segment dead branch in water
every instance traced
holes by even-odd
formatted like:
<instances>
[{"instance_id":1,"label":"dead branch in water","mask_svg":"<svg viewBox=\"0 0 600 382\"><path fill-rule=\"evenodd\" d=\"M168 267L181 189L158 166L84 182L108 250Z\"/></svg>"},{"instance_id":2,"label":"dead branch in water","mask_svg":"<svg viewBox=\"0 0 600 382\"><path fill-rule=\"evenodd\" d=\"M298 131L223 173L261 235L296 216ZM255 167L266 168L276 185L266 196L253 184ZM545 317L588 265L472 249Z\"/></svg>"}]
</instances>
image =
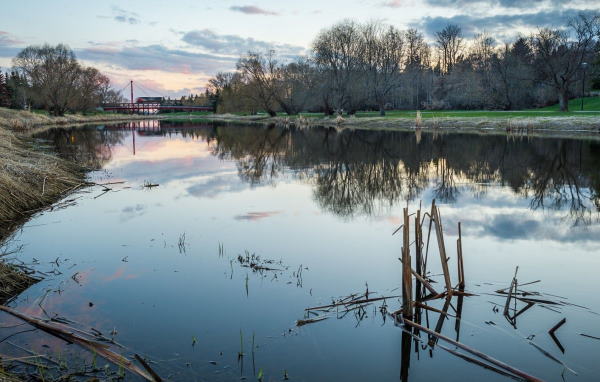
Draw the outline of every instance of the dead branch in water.
<instances>
[{"instance_id":1,"label":"dead branch in water","mask_svg":"<svg viewBox=\"0 0 600 382\"><path fill-rule=\"evenodd\" d=\"M561 343L558 339L555 334L556 330L560 328L562 325L566 323L566 318L564 318L560 321L548 331L549 334L557 346L558 346L562 353L566 352L565 351L565 350Z\"/></svg>"},{"instance_id":2,"label":"dead branch in water","mask_svg":"<svg viewBox=\"0 0 600 382\"><path fill-rule=\"evenodd\" d=\"M74 343L79 345L84 348L100 355L109 361L123 367L133 373L138 375L151 382L160 382L160 379L156 379L138 367L129 359L109 349L107 345L88 339L74 333L77 330L64 324L55 324L33 317L29 316L5 306L0 305L0 310L12 315L45 332L61 339L69 343Z\"/></svg>"},{"instance_id":3,"label":"dead branch in water","mask_svg":"<svg viewBox=\"0 0 600 382\"><path fill-rule=\"evenodd\" d=\"M360 304L369 303L388 299L393 298L399 298L403 296L384 296L386 297L368 298L370 299L355 300L344 302L335 303L327 305L319 306L315 307L305 308L305 311L325 309L326 308L330 308L340 306L346 306Z\"/></svg>"},{"instance_id":4,"label":"dead branch in water","mask_svg":"<svg viewBox=\"0 0 600 382\"><path fill-rule=\"evenodd\" d=\"M312 318L299 320L296 321L296 326L298 327L322 321L328 318L329 317L323 316L319 317Z\"/></svg>"},{"instance_id":5,"label":"dead branch in water","mask_svg":"<svg viewBox=\"0 0 600 382\"><path fill-rule=\"evenodd\" d=\"M488 362L524 379L531 382L542 382L542 380L524 372L505 363L483 353L464 344L447 337L428 328L407 319L401 319L402 323L425 332L435 337L460 348L483 359Z\"/></svg>"},{"instance_id":6,"label":"dead branch in water","mask_svg":"<svg viewBox=\"0 0 600 382\"><path fill-rule=\"evenodd\" d=\"M581 336L593 339L600 340L600 337L598 337L582 333L580 333Z\"/></svg>"}]
</instances>

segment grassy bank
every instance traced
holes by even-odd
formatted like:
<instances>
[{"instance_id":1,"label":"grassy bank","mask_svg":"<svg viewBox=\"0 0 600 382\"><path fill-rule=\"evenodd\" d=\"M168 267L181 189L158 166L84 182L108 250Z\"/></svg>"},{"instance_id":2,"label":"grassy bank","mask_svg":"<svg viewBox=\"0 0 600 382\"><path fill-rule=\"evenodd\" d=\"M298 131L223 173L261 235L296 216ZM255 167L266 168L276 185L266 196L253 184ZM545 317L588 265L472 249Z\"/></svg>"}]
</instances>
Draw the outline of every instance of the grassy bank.
<instances>
[{"instance_id":1,"label":"grassy bank","mask_svg":"<svg viewBox=\"0 0 600 382\"><path fill-rule=\"evenodd\" d=\"M98 123L127 121L136 120L165 118L161 116L104 113L82 114L67 114L61 117L54 117L42 112L29 112L29 111L0 108L0 127L16 131L20 131L27 130L42 126L63 125L70 125L90 123Z\"/></svg>"},{"instance_id":2,"label":"grassy bank","mask_svg":"<svg viewBox=\"0 0 600 382\"><path fill-rule=\"evenodd\" d=\"M593 97L587 97L583 98L584 112L595 111L600 112L600 96L595 96ZM582 98L576 98L570 100L568 104L570 112L573 113L581 111L581 104ZM559 105L556 104L551 106L546 107L536 110L545 111L559 111L560 109Z\"/></svg>"},{"instance_id":3,"label":"grassy bank","mask_svg":"<svg viewBox=\"0 0 600 382\"><path fill-rule=\"evenodd\" d=\"M0 233L0 239L5 237L13 229L38 210L52 204L65 195L85 183L85 171L76 164L61 159L34 146L32 142L28 141L5 128L0 127L0 220L1 224Z\"/></svg>"},{"instance_id":4,"label":"grassy bank","mask_svg":"<svg viewBox=\"0 0 600 382\"><path fill-rule=\"evenodd\" d=\"M468 131L488 131L509 132L520 131L537 132L541 134L596 134L600 132L600 113L596 114L587 113L580 115L575 115L552 112L548 115L538 113L534 117L529 114L499 114L503 112L422 112L419 127L445 130ZM195 119L199 121L235 124L278 125L282 126L313 127L319 126L328 127L360 129L379 130L399 130L414 129L417 125L416 112L394 112L397 114L390 113L385 117L373 117L366 115L360 115L348 117L328 117L313 115L285 116L269 117L265 115L243 116L229 114L202 116L191 116L168 119L172 120ZM495 117L489 117L490 113Z\"/></svg>"}]
</instances>

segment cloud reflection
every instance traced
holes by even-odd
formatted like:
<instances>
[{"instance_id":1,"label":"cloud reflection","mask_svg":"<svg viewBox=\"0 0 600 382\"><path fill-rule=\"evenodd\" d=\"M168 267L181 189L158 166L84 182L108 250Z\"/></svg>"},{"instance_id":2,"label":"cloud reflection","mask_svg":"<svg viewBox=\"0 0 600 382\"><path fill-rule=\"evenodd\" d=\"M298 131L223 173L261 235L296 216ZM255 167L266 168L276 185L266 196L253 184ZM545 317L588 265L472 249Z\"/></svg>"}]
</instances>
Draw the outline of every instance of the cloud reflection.
<instances>
[{"instance_id":1,"label":"cloud reflection","mask_svg":"<svg viewBox=\"0 0 600 382\"><path fill-rule=\"evenodd\" d=\"M281 211L261 211L259 212L249 212L245 214L241 215L236 215L233 219L239 220L256 221L268 218L281 213Z\"/></svg>"}]
</instances>

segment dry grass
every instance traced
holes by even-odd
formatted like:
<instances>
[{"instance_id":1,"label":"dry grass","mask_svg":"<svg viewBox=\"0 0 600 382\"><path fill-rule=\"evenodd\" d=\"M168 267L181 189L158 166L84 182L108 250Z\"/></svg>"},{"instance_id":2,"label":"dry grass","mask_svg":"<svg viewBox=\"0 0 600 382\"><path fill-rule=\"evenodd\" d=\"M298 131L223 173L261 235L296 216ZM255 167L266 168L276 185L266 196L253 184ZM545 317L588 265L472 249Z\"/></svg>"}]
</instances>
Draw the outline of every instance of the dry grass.
<instances>
[{"instance_id":1,"label":"dry grass","mask_svg":"<svg viewBox=\"0 0 600 382\"><path fill-rule=\"evenodd\" d=\"M31 144L16 136L12 132L0 127L0 240L12 231L12 229L36 211L53 203L60 198L84 183L85 174L81 168L75 164L61 159L53 155L34 148Z\"/></svg>"},{"instance_id":2,"label":"dry grass","mask_svg":"<svg viewBox=\"0 0 600 382\"><path fill-rule=\"evenodd\" d=\"M36 127L52 125L69 125L100 122L114 122L128 120L152 119L163 118L165 116L147 115L106 114L89 115L71 114L60 117L52 117L47 115L21 110L16 110L0 108L0 127L16 131L23 131L32 129Z\"/></svg>"},{"instance_id":3,"label":"dry grass","mask_svg":"<svg viewBox=\"0 0 600 382\"><path fill-rule=\"evenodd\" d=\"M22 292L30 286L39 281L39 279L34 278L23 272L23 270L11 264L2 261L0 264L0 304L4 305L6 301Z\"/></svg>"},{"instance_id":4,"label":"dry grass","mask_svg":"<svg viewBox=\"0 0 600 382\"><path fill-rule=\"evenodd\" d=\"M17 378L17 377L10 375L7 371L0 367L0 382L21 382L22 380Z\"/></svg>"},{"instance_id":5,"label":"dry grass","mask_svg":"<svg viewBox=\"0 0 600 382\"><path fill-rule=\"evenodd\" d=\"M600 117L591 117L565 116L555 117L542 116L538 117L489 118L483 117L447 117L421 118L419 125L425 132L428 128L446 131L458 131L480 133L505 133L516 126L528 128L531 134L548 135L561 135L590 134L597 136L600 131ZM203 116L193 118L199 121L252 125L277 125L281 126L292 125L305 127L320 127L347 128L365 130L401 130L410 131L414 129L418 119L404 118L371 117L349 118L313 117L304 117L299 121L291 118L286 122L283 117L253 116L239 116L230 114Z\"/></svg>"}]
</instances>

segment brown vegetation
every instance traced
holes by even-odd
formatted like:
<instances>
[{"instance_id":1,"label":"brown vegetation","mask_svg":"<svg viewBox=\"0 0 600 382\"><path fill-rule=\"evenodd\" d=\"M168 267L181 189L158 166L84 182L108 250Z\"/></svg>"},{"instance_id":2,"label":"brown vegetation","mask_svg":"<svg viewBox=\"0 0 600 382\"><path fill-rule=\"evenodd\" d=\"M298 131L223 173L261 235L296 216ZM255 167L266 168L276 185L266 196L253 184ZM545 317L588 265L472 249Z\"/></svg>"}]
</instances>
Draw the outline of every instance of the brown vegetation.
<instances>
[{"instance_id":1,"label":"brown vegetation","mask_svg":"<svg viewBox=\"0 0 600 382\"><path fill-rule=\"evenodd\" d=\"M264 115L241 116L232 114L215 114L209 116L196 118L205 121L249 125L274 125L284 127L294 126L299 128L316 127L325 127L346 128L360 130L411 130L417 127L429 130L463 131L467 130L481 132L516 132L539 133L545 135L556 135L580 133L595 133L600 131L600 122L598 118L586 116L578 117L555 116L490 118L484 117L443 117L410 119L412 118L356 117L344 118L340 116L336 117L306 117L300 116L296 118L284 117L271 117Z\"/></svg>"},{"instance_id":2,"label":"brown vegetation","mask_svg":"<svg viewBox=\"0 0 600 382\"><path fill-rule=\"evenodd\" d=\"M33 148L31 144L16 136L8 130L0 127L0 220L2 228L0 230L0 238L5 237L18 224L35 212L48 205L72 191L85 184L84 171L75 164L70 163L51 154Z\"/></svg>"},{"instance_id":3,"label":"brown vegetation","mask_svg":"<svg viewBox=\"0 0 600 382\"><path fill-rule=\"evenodd\" d=\"M113 114L99 114L95 115L69 114L59 117L54 117L44 114L31 112L23 110L16 110L4 108L0 108L0 128L3 128L16 131L20 131L29 130L40 126L63 125L70 125L101 122L115 122L128 120L149 119L155 119L164 118L164 116L160 116Z\"/></svg>"}]
</instances>

